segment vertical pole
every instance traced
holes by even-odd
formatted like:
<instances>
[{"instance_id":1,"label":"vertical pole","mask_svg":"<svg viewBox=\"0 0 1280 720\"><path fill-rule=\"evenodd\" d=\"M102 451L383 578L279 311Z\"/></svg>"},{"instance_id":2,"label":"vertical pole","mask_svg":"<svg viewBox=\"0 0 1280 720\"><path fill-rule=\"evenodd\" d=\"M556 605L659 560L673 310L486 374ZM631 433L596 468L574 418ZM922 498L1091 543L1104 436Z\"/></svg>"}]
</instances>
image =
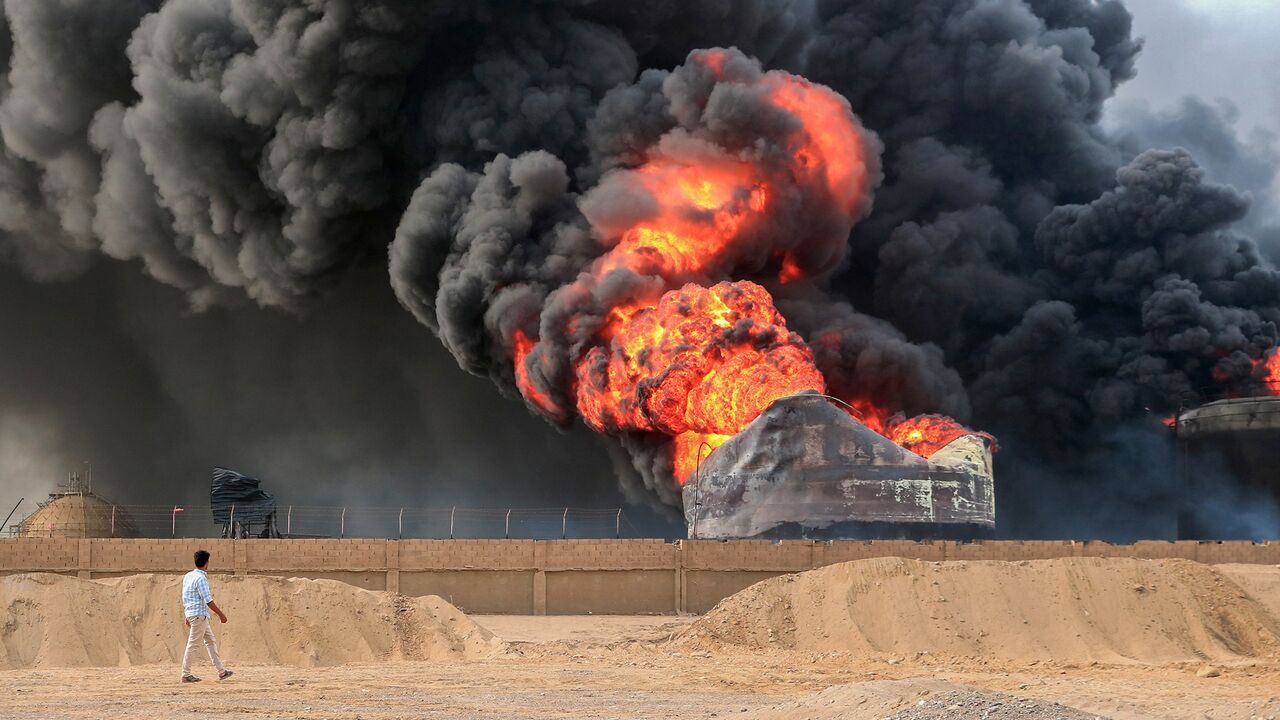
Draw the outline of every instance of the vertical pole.
<instances>
[{"instance_id":1,"label":"vertical pole","mask_svg":"<svg viewBox=\"0 0 1280 720\"><path fill-rule=\"evenodd\" d=\"M175 505L171 512L171 538L176 536L176 518L177 506Z\"/></svg>"},{"instance_id":2,"label":"vertical pole","mask_svg":"<svg viewBox=\"0 0 1280 720\"><path fill-rule=\"evenodd\" d=\"M1179 505L1175 534L1176 540L1195 539L1196 534L1189 510L1190 504L1190 471L1188 446L1190 441L1175 424L1175 452L1178 456L1176 460L1176 477L1178 485Z\"/></svg>"},{"instance_id":3,"label":"vertical pole","mask_svg":"<svg viewBox=\"0 0 1280 720\"><path fill-rule=\"evenodd\" d=\"M617 512L616 521L615 534L615 538L620 538L620 519L622 511L620 507Z\"/></svg>"},{"instance_id":4,"label":"vertical pole","mask_svg":"<svg viewBox=\"0 0 1280 720\"><path fill-rule=\"evenodd\" d=\"M567 518L568 508L566 507L563 514L562 519L562 539L567 538Z\"/></svg>"},{"instance_id":5,"label":"vertical pole","mask_svg":"<svg viewBox=\"0 0 1280 720\"><path fill-rule=\"evenodd\" d=\"M116 510L116 506L112 505L111 511L110 528L110 536L114 537L115 526Z\"/></svg>"},{"instance_id":6,"label":"vertical pole","mask_svg":"<svg viewBox=\"0 0 1280 720\"><path fill-rule=\"evenodd\" d=\"M286 535L291 536L291 519L292 505L288 506L286 525Z\"/></svg>"},{"instance_id":7,"label":"vertical pole","mask_svg":"<svg viewBox=\"0 0 1280 720\"><path fill-rule=\"evenodd\" d=\"M504 538L509 539L509 524L511 509L509 508L506 514L504 534Z\"/></svg>"},{"instance_id":8,"label":"vertical pole","mask_svg":"<svg viewBox=\"0 0 1280 720\"><path fill-rule=\"evenodd\" d=\"M229 520L230 534L231 538L235 539L237 535L235 527L234 518L235 504L232 504L230 511Z\"/></svg>"},{"instance_id":9,"label":"vertical pole","mask_svg":"<svg viewBox=\"0 0 1280 720\"><path fill-rule=\"evenodd\" d=\"M456 506L453 506L451 510L450 519L450 526L449 535L450 539L454 539L454 518L456 511Z\"/></svg>"},{"instance_id":10,"label":"vertical pole","mask_svg":"<svg viewBox=\"0 0 1280 720\"><path fill-rule=\"evenodd\" d=\"M400 508L399 512L398 529L398 539L403 539L403 508Z\"/></svg>"},{"instance_id":11,"label":"vertical pole","mask_svg":"<svg viewBox=\"0 0 1280 720\"><path fill-rule=\"evenodd\" d=\"M340 539L345 538L345 520L346 508L343 506L340 518Z\"/></svg>"}]
</instances>

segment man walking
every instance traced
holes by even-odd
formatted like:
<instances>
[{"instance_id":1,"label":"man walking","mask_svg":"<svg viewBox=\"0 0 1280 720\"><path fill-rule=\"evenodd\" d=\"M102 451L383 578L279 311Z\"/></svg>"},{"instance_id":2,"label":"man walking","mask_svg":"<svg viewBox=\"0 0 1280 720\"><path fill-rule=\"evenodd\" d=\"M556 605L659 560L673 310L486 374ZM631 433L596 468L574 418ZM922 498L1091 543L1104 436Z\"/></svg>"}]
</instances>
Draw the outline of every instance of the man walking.
<instances>
[{"instance_id":1,"label":"man walking","mask_svg":"<svg viewBox=\"0 0 1280 720\"><path fill-rule=\"evenodd\" d=\"M210 553L204 550L197 550L194 555L195 568L184 576L182 586L182 599L186 624L190 630L183 659L181 682L186 683L200 682L200 678L191 674L191 657L198 643L202 640L221 681L233 676L233 672L225 668L218 654L216 641L211 626L209 611L213 611L224 625L228 619L213 600L207 576L207 569Z\"/></svg>"}]
</instances>

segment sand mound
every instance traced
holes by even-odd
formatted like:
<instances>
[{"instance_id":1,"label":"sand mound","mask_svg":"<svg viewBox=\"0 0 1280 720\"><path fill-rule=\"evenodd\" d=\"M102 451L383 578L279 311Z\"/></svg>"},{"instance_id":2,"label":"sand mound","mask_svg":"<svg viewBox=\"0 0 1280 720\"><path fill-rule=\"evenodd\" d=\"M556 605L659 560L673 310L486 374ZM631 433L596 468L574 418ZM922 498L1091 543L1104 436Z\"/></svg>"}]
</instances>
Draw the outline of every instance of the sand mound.
<instances>
[{"instance_id":1,"label":"sand mound","mask_svg":"<svg viewBox=\"0 0 1280 720\"><path fill-rule=\"evenodd\" d=\"M1244 590L1247 595L1265 607L1274 617L1280 617L1280 566L1231 564L1214 566L1214 568Z\"/></svg>"},{"instance_id":2,"label":"sand mound","mask_svg":"<svg viewBox=\"0 0 1280 720\"><path fill-rule=\"evenodd\" d=\"M884 558L845 563L761 582L725 600L675 639L675 643L712 648L721 645L793 649L805 652L905 655L919 653L1025 661L1040 660L1159 663L1276 655L1280 650L1280 568L1214 567L1186 561L1150 561L1116 558L1081 558L1016 562L973 561L940 563Z\"/></svg>"},{"instance_id":3,"label":"sand mound","mask_svg":"<svg viewBox=\"0 0 1280 720\"><path fill-rule=\"evenodd\" d=\"M502 643L452 605L436 596L412 598L364 590L337 581L252 577L214 577L214 597L231 621L214 625L222 654L227 663L265 663L312 666L390 659L435 659L480 657L500 651ZM43 666L111 666L180 661L186 637L180 600L180 576L142 575L91 581L50 574L21 574L0 578L0 668ZM209 663L202 649L201 664Z\"/></svg>"},{"instance_id":4,"label":"sand mound","mask_svg":"<svg viewBox=\"0 0 1280 720\"><path fill-rule=\"evenodd\" d=\"M741 716L745 720L951 720L955 718L988 718L992 720L1094 720L1097 716L1052 703L987 692L934 679L912 679L908 680L880 681L834 686L813 694Z\"/></svg>"}]
</instances>

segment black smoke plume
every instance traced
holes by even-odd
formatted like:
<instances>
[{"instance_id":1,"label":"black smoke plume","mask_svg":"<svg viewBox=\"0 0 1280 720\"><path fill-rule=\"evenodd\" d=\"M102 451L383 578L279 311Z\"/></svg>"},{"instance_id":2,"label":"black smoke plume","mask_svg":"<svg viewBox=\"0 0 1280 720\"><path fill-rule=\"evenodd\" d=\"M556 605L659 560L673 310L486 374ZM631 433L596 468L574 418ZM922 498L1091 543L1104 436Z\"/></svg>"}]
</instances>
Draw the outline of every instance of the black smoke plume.
<instances>
[{"instance_id":1,"label":"black smoke plume","mask_svg":"<svg viewBox=\"0 0 1280 720\"><path fill-rule=\"evenodd\" d=\"M657 140L707 108L688 56L697 48L736 47L744 68L784 69L835 89L876 139L880 184L852 230L811 247L816 280L773 290L792 328L808 339L834 394L857 391L899 411L948 413L1000 437L1001 526L1008 534L1129 536L1122 519L1166 491L1124 469L1125 449L1154 438L1151 417L1224 391L1256 389L1252 363L1280 342L1280 274L1250 234L1274 232L1246 191L1274 181L1274 166L1241 154L1195 100L1179 117L1133 116L1119 133L1101 127L1105 102L1135 73L1142 47L1119 0L757 0L745 2L418 2L406 0L4 0L0 92L0 259L7 261L0 313L0 432L72 455L92 452L125 487L166 493L197 467L244 458L337 494L463 496L474 475L488 494L596 498L613 491L580 428L559 444L518 407L454 385L460 367L516 397L510 340L517 327L551 342L535 363L549 392L564 388L562 367L586 342L553 321L619 294L653 292L652 278L585 284L579 277L606 249L588 216L625 211L626 192L609 197L611 173L636 166ZM663 443L631 434L606 442L628 498L676 501ZM703 123L725 148L768 134L747 102ZM453 356L448 363L396 304L392 294ZM462 462L450 451L496 444L513 451L504 460L488 448ZM1117 522L1086 527L1096 505L1110 503ZM758 257L734 270L745 277L765 272ZM592 473L564 471L581 457L593 458ZM329 447L332 463L307 451ZM125 405L131 424L111 421Z\"/></svg>"}]
</instances>

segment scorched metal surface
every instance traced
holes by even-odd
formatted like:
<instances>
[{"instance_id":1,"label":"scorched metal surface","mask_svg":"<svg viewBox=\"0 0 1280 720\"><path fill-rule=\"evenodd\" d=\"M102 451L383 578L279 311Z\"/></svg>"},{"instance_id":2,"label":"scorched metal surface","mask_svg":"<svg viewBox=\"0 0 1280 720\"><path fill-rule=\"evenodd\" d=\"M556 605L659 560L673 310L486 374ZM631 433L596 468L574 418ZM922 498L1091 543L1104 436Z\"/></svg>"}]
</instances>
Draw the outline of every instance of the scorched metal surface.
<instances>
[{"instance_id":1,"label":"scorched metal surface","mask_svg":"<svg viewBox=\"0 0 1280 720\"><path fill-rule=\"evenodd\" d=\"M908 451L858 421L817 393L803 393L778 400L743 430L705 457L682 491L690 537L713 538L754 537L788 522L815 529L842 522L875 522L995 525L995 507L990 448L986 439L976 435L962 435L927 459Z\"/></svg>"}]
</instances>

